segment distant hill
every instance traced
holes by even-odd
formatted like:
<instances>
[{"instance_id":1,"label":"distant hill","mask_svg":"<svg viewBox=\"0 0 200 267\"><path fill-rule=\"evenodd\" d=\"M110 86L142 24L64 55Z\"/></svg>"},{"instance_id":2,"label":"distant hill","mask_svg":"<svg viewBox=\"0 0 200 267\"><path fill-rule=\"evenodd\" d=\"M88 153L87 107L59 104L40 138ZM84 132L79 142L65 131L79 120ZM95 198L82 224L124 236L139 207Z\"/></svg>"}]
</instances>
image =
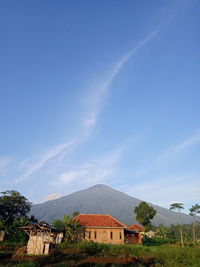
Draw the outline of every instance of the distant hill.
<instances>
[{"instance_id":1,"label":"distant hill","mask_svg":"<svg viewBox=\"0 0 200 267\"><path fill-rule=\"evenodd\" d=\"M136 223L135 217L133 211L134 209L142 200L137 199L117 190L111 188L103 184L99 184L84 190L78 191L69 195L53 200L45 202L41 204L33 205L30 213L40 220L49 222L50 224L55 218L62 219L64 214L70 214L75 211L79 211L80 213L109 214L111 215L123 223L127 225L134 223ZM151 204L157 211L156 217L152 221L154 225L164 224L163 225L177 224L179 222L179 218L178 213L158 206ZM192 222L192 217L183 213L183 223L187 224Z\"/></svg>"}]
</instances>

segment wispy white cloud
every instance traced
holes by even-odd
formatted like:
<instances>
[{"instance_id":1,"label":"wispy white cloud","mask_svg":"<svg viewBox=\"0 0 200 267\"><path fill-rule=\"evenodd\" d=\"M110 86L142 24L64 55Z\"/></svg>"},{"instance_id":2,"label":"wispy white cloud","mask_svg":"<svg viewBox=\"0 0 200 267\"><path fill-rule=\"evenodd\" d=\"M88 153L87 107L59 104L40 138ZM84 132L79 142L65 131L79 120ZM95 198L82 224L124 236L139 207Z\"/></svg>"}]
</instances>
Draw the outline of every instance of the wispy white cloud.
<instances>
[{"instance_id":1,"label":"wispy white cloud","mask_svg":"<svg viewBox=\"0 0 200 267\"><path fill-rule=\"evenodd\" d=\"M9 157L0 157L0 176L3 176L7 173L9 165L11 164L11 158Z\"/></svg>"},{"instance_id":2,"label":"wispy white cloud","mask_svg":"<svg viewBox=\"0 0 200 267\"><path fill-rule=\"evenodd\" d=\"M177 145L174 145L170 147L160 154L157 158L155 162L155 164L159 166L170 161L175 160L179 157L185 154L193 147L199 144L200 142L200 133L198 133L186 139Z\"/></svg>"},{"instance_id":3,"label":"wispy white cloud","mask_svg":"<svg viewBox=\"0 0 200 267\"><path fill-rule=\"evenodd\" d=\"M171 203L177 202L181 202L187 204L191 202L191 195L192 199L196 199L197 202L200 201L200 184L199 173L193 173L181 174L176 176L170 175L166 177L160 177L156 179L152 179L149 181L141 182L143 181L138 181L134 186L130 186L125 189L126 192L135 197L149 202L155 204L168 208Z\"/></svg>"},{"instance_id":4,"label":"wispy white cloud","mask_svg":"<svg viewBox=\"0 0 200 267\"><path fill-rule=\"evenodd\" d=\"M92 160L87 163L77 166L76 167L72 169L68 169L66 172L62 173L57 177L51 181L51 185L61 188L65 185L75 185L73 184L84 186L90 186L97 183L110 182L111 182L114 177L115 179L115 175L118 169L116 165L119 161L122 155L124 148L125 147L121 146L119 148L110 153L108 153L105 157L105 155L95 160Z\"/></svg>"},{"instance_id":5,"label":"wispy white cloud","mask_svg":"<svg viewBox=\"0 0 200 267\"><path fill-rule=\"evenodd\" d=\"M181 157L190 155L191 149L197 147L200 143L200 134L199 133L189 137L178 144L174 145L167 149L155 158L149 161L144 161L139 168L133 171L130 175L134 181L134 185L129 184L129 185L123 184L123 190L129 194L137 198L168 208L171 203L176 202L182 202L186 204L186 209L192 205L191 200L196 203L200 202L200 179L199 166L196 167L192 172L185 169L185 164L183 164L183 168L169 168L167 176L163 176L164 173L166 173L166 166L170 166L171 163L175 164L175 163L180 161Z\"/></svg>"},{"instance_id":6,"label":"wispy white cloud","mask_svg":"<svg viewBox=\"0 0 200 267\"><path fill-rule=\"evenodd\" d=\"M36 172L40 169L50 160L56 157L61 154L61 153L67 149L68 149L77 144L78 141L74 140L72 140L68 142L57 146L46 152L37 162L32 164L29 166L28 167L25 173L17 179L15 180L17 181L14 182L19 183L25 180Z\"/></svg>"},{"instance_id":7,"label":"wispy white cloud","mask_svg":"<svg viewBox=\"0 0 200 267\"><path fill-rule=\"evenodd\" d=\"M170 165L171 164L175 164L179 162L184 156L186 156L190 155L191 151L191 149L197 147L200 143L200 133L197 133L181 141L180 143L172 145L160 153L155 157L149 160L143 158L139 164L138 168L134 169L131 175L133 179L137 179L142 177L146 177L148 174L148 179L158 172L162 172L163 168ZM166 171L165 169L164 172Z\"/></svg>"},{"instance_id":8,"label":"wispy white cloud","mask_svg":"<svg viewBox=\"0 0 200 267\"><path fill-rule=\"evenodd\" d=\"M72 140L63 144L57 146L47 151L43 156L39 156L39 159L35 162L26 167L25 171L19 178L15 180L16 183L20 183L26 180L45 166L47 162L66 153L70 147L74 147L84 142L90 135L92 130L96 123L99 114L101 110L105 100L106 96L108 95L109 89L113 81L123 67L130 58L135 54L149 41L158 34L158 31L154 31L151 33L134 48L128 53L115 63L111 71L106 78L92 88L92 92L90 91L89 98L87 104L85 108L86 111L83 116L80 120L81 122L79 134L76 138L76 140ZM71 179L76 176L81 175L81 171L79 174L76 172L72 172L66 175L59 178L66 181ZM107 175L102 172L100 176L99 173L93 174L97 177L102 177Z\"/></svg>"},{"instance_id":9,"label":"wispy white cloud","mask_svg":"<svg viewBox=\"0 0 200 267\"><path fill-rule=\"evenodd\" d=\"M83 125L90 131L95 124L97 120L97 117L100 112L106 97L109 93L109 89L113 81L116 77L120 71L131 57L135 55L142 47L154 37L158 34L158 30L150 33L145 39L138 43L138 45L131 50L125 55L122 57L115 63L110 72L104 80L92 86L92 93L90 89L88 100L87 98L87 112L85 117L83 120Z\"/></svg>"}]
</instances>

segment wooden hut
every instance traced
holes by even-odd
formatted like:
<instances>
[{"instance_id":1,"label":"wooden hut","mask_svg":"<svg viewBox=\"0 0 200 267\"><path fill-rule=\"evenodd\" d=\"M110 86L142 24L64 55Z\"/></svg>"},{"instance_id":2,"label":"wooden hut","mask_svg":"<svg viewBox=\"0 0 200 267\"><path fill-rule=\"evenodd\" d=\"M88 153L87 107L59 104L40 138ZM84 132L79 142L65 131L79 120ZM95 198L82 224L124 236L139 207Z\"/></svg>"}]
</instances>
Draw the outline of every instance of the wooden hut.
<instances>
[{"instance_id":1,"label":"wooden hut","mask_svg":"<svg viewBox=\"0 0 200 267\"><path fill-rule=\"evenodd\" d=\"M25 231L29 236L29 238L27 246L27 254L32 255L41 255L45 254L45 255L49 254L50 247L54 244L59 243L62 241L63 237L63 232L58 231L52 228L45 222L41 222L39 223L33 224L21 227L19 227L20 229Z\"/></svg>"},{"instance_id":2,"label":"wooden hut","mask_svg":"<svg viewBox=\"0 0 200 267\"><path fill-rule=\"evenodd\" d=\"M144 227L137 224L133 224L129 226L125 229L125 243L128 244L140 244L142 243L142 239L144 232Z\"/></svg>"}]
</instances>

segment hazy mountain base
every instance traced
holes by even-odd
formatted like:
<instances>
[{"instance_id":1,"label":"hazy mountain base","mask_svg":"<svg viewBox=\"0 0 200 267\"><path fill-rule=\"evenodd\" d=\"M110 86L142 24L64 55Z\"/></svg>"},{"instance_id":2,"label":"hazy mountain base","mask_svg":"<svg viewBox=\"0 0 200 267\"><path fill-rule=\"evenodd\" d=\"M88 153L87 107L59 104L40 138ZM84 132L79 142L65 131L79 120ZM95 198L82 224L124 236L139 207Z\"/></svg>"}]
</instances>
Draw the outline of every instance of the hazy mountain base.
<instances>
[{"instance_id":1,"label":"hazy mountain base","mask_svg":"<svg viewBox=\"0 0 200 267\"><path fill-rule=\"evenodd\" d=\"M97 185L90 188L76 192L72 194L62 197L58 199L49 201L39 204L33 206L30 213L40 220L46 221L50 223L56 218L63 219L64 214L71 214L75 211L79 211L80 213L103 214L109 214L123 223L129 225L133 223L137 223L133 211L134 209L141 201L122 192L113 189L105 185ZM152 222L155 226L156 225L162 224L167 226L173 224L179 223L179 217L178 213L155 205L151 204L158 212ZM192 222L192 217L183 213L183 223L188 224Z\"/></svg>"}]
</instances>

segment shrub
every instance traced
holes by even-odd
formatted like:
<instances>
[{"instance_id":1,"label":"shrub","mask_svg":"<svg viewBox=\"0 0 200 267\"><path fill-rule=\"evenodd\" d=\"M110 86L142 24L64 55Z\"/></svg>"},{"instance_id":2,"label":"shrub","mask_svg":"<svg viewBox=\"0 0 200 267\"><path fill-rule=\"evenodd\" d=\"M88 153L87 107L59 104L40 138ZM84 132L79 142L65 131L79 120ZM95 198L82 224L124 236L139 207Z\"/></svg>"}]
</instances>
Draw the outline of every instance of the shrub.
<instances>
[{"instance_id":1,"label":"shrub","mask_svg":"<svg viewBox=\"0 0 200 267\"><path fill-rule=\"evenodd\" d=\"M142 240L142 244L146 246L159 246L165 244L175 244L175 240L174 239L170 239L154 238L144 237Z\"/></svg>"},{"instance_id":2,"label":"shrub","mask_svg":"<svg viewBox=\"0 0 200 267\"><path fill-rule=\"evenodd\" d=\"M78 244L78 247L83 250L86 254L91 255L99 254L99 253L108 249L108 245L106 244L94 243L96 242L94 242L83 241Z\"/></svg>"}]
</instances>

